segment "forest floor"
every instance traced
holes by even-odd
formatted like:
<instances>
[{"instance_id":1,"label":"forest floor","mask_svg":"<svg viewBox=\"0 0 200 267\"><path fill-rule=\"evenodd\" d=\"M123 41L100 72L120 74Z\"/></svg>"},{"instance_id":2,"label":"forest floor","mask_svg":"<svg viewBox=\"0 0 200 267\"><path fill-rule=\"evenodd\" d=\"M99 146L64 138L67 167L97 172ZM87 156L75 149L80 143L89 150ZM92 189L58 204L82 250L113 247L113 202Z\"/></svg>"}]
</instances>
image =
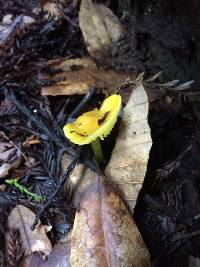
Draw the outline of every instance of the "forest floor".
<instances>
[{"instance_id":1,"label":"forest floor","mask_svg":"<svg viewBox=\"0 0 200 267\"><path fill-rule=\"evenodd\" d=\"M25 244L35 238L30 233L29 240L25 242L20 231L27 224L29 229L34 229L38 222L42 223L43 234L37 232L38 238L47 244L44 251L40 248L44 255L48 255L51 248L63 241L73 228L75 215L80 208L72 200L77 188L69 184L69 178L77 164L82 164L96 172L104 172L112 154L120 128L120 119L102 145L105 161L99 167L90 147L73 145L64 135L63 126L77 117L81 113L100 106L105 97L116 92L122 96L122 106L126 106L132 91L132 85L138 85L138 81L143 79L143 84L149 99L149 111L147 121L151 130L152 145L143 186L139 194L133 217L143 238L151 257L151 263L153 267L163 266L171 267L200 266L200 157L199 153L200 143L200 115L198 82L199 66L194 51L191 26L183 10L175 5L176 14L171 13L172 7L159 1L136 6L129 1L95 1L107 7L101 9L99 22L91 28L89 11L80 17L80 9L81 1L44 1L0 0L0 209L1 213L0 224L0 266L66 266L81 267L77 265L69 265L61 248L53 257L63 257L65 263L50 262L46 265L41 263L30 264L25 261L31 253ZM11 213L16 206L19 213L22 206L28 209L23 211L24 218ZM99 26L108 25L106 34ZM12 217L17 227L11 226ZM20 219L25 224L20 226Z\"/></svg>"}]
</instances>

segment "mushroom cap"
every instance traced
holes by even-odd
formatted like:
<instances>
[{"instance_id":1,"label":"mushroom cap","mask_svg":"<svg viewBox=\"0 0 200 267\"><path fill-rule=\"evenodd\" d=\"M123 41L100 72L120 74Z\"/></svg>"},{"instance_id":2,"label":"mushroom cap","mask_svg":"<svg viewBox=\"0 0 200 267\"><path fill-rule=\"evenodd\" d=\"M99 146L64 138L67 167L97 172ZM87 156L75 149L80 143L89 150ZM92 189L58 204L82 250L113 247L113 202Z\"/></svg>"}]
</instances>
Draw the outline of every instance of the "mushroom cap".
<instances>
[{"instance_id":1,"label":"mushroom cap","mask_svg":"<svg viewBox=\"0 0 200 267\"><path fill-rule=\"evenodd\" d=\"M118 116L121 109L121 96L114 94L105 99L102 104L100 109L95 108L94 110L84 113L80 116L72 123L66 124L63 128L65 136L72 142L79 145L83 145L88 144L95 140L99 137L102 141L110 133L116 122Z\"/></svg>"}]
</instances>

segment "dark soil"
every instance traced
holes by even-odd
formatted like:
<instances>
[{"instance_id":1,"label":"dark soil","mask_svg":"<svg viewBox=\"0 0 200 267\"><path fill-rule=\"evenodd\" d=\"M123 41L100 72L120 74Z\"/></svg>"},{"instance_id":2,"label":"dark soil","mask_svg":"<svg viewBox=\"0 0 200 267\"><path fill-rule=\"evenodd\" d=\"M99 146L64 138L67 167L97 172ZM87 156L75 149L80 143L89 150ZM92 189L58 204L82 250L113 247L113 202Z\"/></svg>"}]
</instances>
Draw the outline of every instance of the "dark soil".
<instances>
[{"instance_id":1,"label":"dark soil","mask_svg":"<svg viewBox=\"0 0 200 267\"><path fill-rule=\"evenodd\" d=\"M117 10L127 31L126 35L113 50L114 59L113 60L113 66L122 69L134 69L136 72L145 70L148 73L154 73L164 69L163 77L166 79L179 79L184 81L193 79L198 82L199 81L198 68L199 70L198 50L197 46L199 37L198 27L194 27L193 12L198 10L198 3L195 7L193 3L185 3L186 1L175 0L175 1L160 0L130 1L119 1ZM197 16L198 12L195 12L197 20Z\"/></svg>"},{"instance_id":2,"label":"dark soil","mask_svg":"<svg viewBox=\"0 0 200 267\"><path fill-rule=\"evenodd\" d=\"M150 124L152 127L152 132L153 144L150 156L149 166L143 189L141 193L135 213L135 218L151 252L153 262L153 266L189 266L189 255L199 258L200 234L199 230L200 224L199 216L200 208L200 190L199 186L200 172L199 143L199 121L196 116L200 115L197 107L193 104L186 104L176 111L168 107L161 107L159 114L150 114Z\"/></svg>"},{"instance_id":3,"label":"dark soil","mask_svg":"<svg viewBox=\"0 0 200 267\"><path fill-rule=\"evenodd\" d=\"M34 25L22 29L16 28L12 36L7 42L0 45L0 104L5 103L0 108L0 131L4 132L11 141L20 146L32 133L41 140L40 145L27 148L25 152L27 157L33 158L34 165L28 167L24 164L17 174L24 185L31 190L46 197L48 201L42 204L36 204L26 198L14 188L8 188L6 192L0 190L0 212L5 215L0 218L0 237L2 241L0 245L0 266L4 266L4 237L6 217L11 207L18 203L22 203L38 213L38 217L44 222L49 222L54 227L50 237L53 244L66 234L72 226L75 209L70 202L69 192L61 192L54 196L53 193L60 187L63 180L68 178L70 169L64 174L60 163L64 154L69 154L72 163L71 170L76 162L80 161L92 168L96 167L90 150L85 149L79 150L67 142L62 132L62 127L71 113L82 98L77 96L48 98L40 96L41 86L52 82L41 79L47 74L51 75L54 71L43 66L48 59L67 57L74 58L88 55L78 23L78 8L66 2L62 7L64 16L58 19L51 17L45 18L46 14L34 12L34 8L39 6L39 1L10 0L6 1L0 0L0 21L7 14L11 14L15 17L22 14L33 17L36 21ZM135 212L135 218L152 257L152 266L182 267L189 266L189 255L200 258L200 186L200 157L199 153L200 145L200 110L198 101L183 98L179 93L174 93L172 104L167 103L163 100L157 102L150 107L149 122L151 127L153 143L146 179ZM138 73L145 71L147 76L163 71L160 79L164 82L175 79L182 81L195 80L195 86L190 90L198 90L200 56L199 49L200 23L199 14L200 6L197 0L190 1L172 0L123 0L119 1L107 0L101 2L109 6L119 18L126 30L126 34L111 48L112 60L111 67L117 69ZM100 95L94 95L95 99L99 99Z\"/></svg>"}]
</instances>

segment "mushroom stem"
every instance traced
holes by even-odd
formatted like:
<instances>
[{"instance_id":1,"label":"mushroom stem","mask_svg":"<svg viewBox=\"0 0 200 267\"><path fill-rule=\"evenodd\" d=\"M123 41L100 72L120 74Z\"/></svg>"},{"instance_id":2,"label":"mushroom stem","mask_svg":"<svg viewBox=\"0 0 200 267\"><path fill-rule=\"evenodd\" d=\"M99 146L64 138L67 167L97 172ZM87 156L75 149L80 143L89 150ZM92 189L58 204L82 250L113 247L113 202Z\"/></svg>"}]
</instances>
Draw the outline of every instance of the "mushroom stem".
<instances>
[{"instance_id":1,"label":"mushroom stem","mask_svg":"<svg viewBox=\"0 0 200 267\"><path fill-rule=\"evenodd\" d=\"M100 142L100 138L96 138L96 140L92 141L91 144L93 151L95 157L98 163L100 164L105 161L102 151L101 143Z\"/></svg>"}]
</instances>

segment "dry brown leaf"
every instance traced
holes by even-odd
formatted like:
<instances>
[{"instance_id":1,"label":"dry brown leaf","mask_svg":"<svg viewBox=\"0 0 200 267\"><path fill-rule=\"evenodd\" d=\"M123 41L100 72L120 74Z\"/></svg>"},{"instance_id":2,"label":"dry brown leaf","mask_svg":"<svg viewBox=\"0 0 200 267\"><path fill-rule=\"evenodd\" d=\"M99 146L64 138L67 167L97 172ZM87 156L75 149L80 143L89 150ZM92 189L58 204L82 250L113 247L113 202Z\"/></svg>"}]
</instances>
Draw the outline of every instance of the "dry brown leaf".
<instances>
[{"instance_id":1,"label":"dry brown leaf","mask_svg":"<svg viewBox=\"0 0 200 267\"><path fill-rule=\"evenodd\" d=\"M115 147L112 153L111 159L107 167L105 172L107 177L112 181L113 185L117 187L123 199L129 208L132 214L137 198L138 194L142 186L145 175L151 147L152 143L151 137L150 128L148 124L148 111L149 107L147 95L141 83L133 89L133 90L129 100L124 110L124 114L119 133L116 143Z\"/></svg>"},{"instance_id":2,"label":"dry brown leaf","mask_svg":"<svg viewBox=\"0 0 200 267\"><path fill-rule=\"evenodd\" d=\"M144 267L149 266L149 255L146 249L140 234L133 220L131 215L121 199L114 191L112 191L104 176L99 176L95 173L79 164L75 169L70 179L71 179L72 184L77 184L77 189L76 202L79 203L79 212L76 213L74 224L71 234L70 240L71 244L71 250L70 261L72 267L89 267L129 267L133 266L138 267Z\"/></svg>"},{"instance_id":3,"label":"dry brown leaf","mask_svg":"<svg viewBox=\"0 0 200 267\"><path fill-rule=\"evenodd\" d=\"M83 94L87 93L90 87L94 86L98 88L106 89L111 92L117 89L127 78L131 77L132 80L135 75L131 75L112 71L113 70L106 70L98 68L94 62L90 59L79 59L59 61L50 62L49 65L51 66L55 66L56 69L60 69L64 72L57 74L52 78L55 80L62 80L59 82L57 82L53 85L42 88L42 95L50 95L54 96L59 95L64 95Z\"/></svg>"},{"instance_id":4,"label":"dry brown leaf","mask_svg":"<svg viewBox=\"0 0 200 267\"><path fill-rule=\"evenodd\" d=\"M58 70L67 71L79 69L81 69L84 67L88 67L95 68L97 67L95 62L90 58L86 58L88 57L84 58L80 58L72 59L65 58L49 60L47 63L47 65L53 67Z\"/></svg>"},{"instance_id":5,"label":"dry brown leaf","mask_svg":"<svg viewBox=\"0 0 200 267\"><path fill-rule=\"evenodd\" d=\"M79 23L88 51L95 59L104 64L109 64L110 57L109 56L109 46L113 43L119 40L124 31L122 26L120 22L110 9L105 6L101 4L96 4L89 0L82 0L81 2L79 14Z\"/></svg>"},{"instance_id":6,"label":"dry brown leaf","mask_svg":"<svg viewBox=\"0 0 200 267\"><path fill-rule=\"evenodd\" d=\"M32 224L35 219L35 215L31 210L24 206L20 205L17 205L11 212L8 218L8 225L9 229L14 229L19 231L21 240L25 255L23 266L24 267L28 266L27 261L26 261L28 256L33 252L42 252L44 256L48 256L50 254L52 247L50 242L46 234L47 230L47 226L42 225L40 221L38 223L33 231L32 232L30 228ZM9 242L8 238L7 240L7 244Z\"/></svg>"}]
</instances>

